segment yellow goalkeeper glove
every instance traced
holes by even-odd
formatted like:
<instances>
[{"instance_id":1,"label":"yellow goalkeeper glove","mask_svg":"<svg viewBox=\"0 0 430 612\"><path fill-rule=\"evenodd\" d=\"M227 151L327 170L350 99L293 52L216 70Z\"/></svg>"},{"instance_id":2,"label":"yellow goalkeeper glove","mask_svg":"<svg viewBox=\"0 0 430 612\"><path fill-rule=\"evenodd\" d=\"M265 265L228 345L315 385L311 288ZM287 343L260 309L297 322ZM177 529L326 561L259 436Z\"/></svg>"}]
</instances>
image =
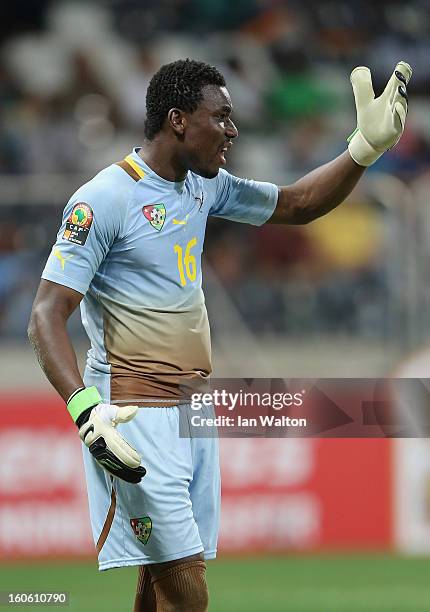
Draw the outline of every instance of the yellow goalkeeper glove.
<instances>
[{"instance_id":1,"label":"yellow goalkeeper glove","mask_svg":"<svg viewBox=\"0 0 430 612\"><path fill-rule=\"evenodd\" d=\"M349 144L348 149L353 160L361 166L368 166L375 162L385 151L393 147L399 140L404 130L406 117L408 109L408 101L406 87L412 75L412 69L408 63L401 61L397 65L382 94L376 99L373 89L371 75L369 68L362 66L355 68L352 72L350 78L354 95L357 113L357 128L349 138Z\"/></svg>"}]
</instances>

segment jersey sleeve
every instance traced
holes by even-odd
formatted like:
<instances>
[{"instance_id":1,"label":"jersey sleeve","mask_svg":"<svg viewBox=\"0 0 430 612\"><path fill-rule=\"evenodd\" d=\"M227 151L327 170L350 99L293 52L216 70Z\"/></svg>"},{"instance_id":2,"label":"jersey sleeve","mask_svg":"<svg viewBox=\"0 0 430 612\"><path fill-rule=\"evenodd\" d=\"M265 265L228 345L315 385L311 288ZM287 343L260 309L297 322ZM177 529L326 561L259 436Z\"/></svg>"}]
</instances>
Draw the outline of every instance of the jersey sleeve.
<instances>
[{"instance_id":1,"label":"jersey sleeve","mask_svg":"<svg viewBox=\"0 0 430 612\"><path fill-rule=\"evenodd\" d=\"M238 178L221 169L214 181L215 186L214 200L209 212L210 215L235 221L259 226L266 222L272 215L276 207L278 196L278 190L277 186L271 183Z\"/></svg>"},{"instance_id":2,"label":"jersey sleeve","mask_svg":"<svg viewBox=\"0 0 430 612\"><path fill-rule=\"evenodd\" d=\"M127 199L119 197L119 190L112 185L110 180L100 180L96 177L77 191L71 198L64 209L62 223L55 243L49 256L42 274L42 278L71 288L83 294L86 293L95 274L107 256L112 246L116 240L121 238L124 220L126 215Z\"/></svg>"}]
</instances>

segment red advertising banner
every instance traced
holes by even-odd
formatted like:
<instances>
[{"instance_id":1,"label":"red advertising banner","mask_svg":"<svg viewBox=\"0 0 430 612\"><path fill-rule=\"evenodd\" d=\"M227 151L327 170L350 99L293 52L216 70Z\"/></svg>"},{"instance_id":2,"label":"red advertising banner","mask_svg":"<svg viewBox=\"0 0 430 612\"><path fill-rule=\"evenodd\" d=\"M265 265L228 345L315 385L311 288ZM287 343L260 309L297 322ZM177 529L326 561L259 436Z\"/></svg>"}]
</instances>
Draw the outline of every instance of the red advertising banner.
<instances>
[{"instance_id":1,"label":"red advertising banner","mask_svg":"<svg viewBox=\"0 0 430 612\"><path fill-rule=\"evenodd\" d=\"M320 548L387 549L392 543L391 439L284 439L242 438L244 439L222 439L222 455L223 496L220 549L230 551L307 550Z\"/></svg>"},{"instance_id":2,"label":"red advertising banner","mask_svg":"<svg viewBox=\"0 0 430 612\"><path fill-rule=\"evenodd\" d=\"M239 552L301 550L324 548L363 548L386 549L392 545L391 441L383 439L322 439L244 438L220 440L223 482L223 497L220 545L221 552ZM14 394L0 395L0 559L95 555L90 528L79 438L62 402L53 394Z\"/></svg>"},{"instance_id":3,"label":"red advertising banner","mask_svg":"<svg viewBox=\"0 0 430 612\"><path fill-rule=\"evenodd\" d=\"M60 399L54 394L14 394L0 395L0 559L7 559L52 556L81 556L95 553L91 535L81 453L81 444L75 428Z\"/></svg>"}]
</instances>

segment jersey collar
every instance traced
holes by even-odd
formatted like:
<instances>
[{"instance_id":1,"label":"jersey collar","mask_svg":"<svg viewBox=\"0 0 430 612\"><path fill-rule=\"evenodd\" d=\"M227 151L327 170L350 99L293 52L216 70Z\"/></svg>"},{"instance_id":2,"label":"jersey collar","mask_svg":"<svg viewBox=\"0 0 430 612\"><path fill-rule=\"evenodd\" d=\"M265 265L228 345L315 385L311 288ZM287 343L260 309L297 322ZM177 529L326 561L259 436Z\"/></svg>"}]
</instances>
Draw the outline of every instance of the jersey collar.
<instances>
[{"instance_id":1,"label":"jersey collar","mask_svg":"<svg viewBox=\"0 0 430 612\"><path fill-rule=\"evenodd\" d=\"M151 177L151 180L163 186L174 190L179 192L183 191L185 180L176 182L169 181L161 177L152 170L142 159L139 155L139 151L141 150L141 147L134 147L129 157L130 157L135 164L147 175Z\"/></svg>"}]
</instances>

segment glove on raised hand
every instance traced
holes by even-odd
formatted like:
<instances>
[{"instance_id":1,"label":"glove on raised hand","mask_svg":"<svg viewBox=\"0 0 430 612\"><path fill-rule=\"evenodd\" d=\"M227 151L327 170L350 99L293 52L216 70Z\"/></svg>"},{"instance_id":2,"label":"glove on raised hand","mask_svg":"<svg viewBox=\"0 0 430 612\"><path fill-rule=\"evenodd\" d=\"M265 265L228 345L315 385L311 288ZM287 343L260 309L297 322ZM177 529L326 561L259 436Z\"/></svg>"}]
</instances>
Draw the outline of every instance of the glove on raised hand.
<instances>
[{"instance_id":1,"label":"glove on raised hand","mask_svg":"<svg viewBox=\"0 0 430 612\"><path fill-rule=\"evenodd\" d=\"M352 72L350 78L354 95L357 113L357 128L349 138L349 152L354 161L361 166L368 166L375 162L385 151L393 147L399 140L404 130L406 117L408 109L408 101L406 87L412 75L412 69L408 63L401 61L397 65L382 94L376 99L373 89L371 75L369 68L362 66L355 68Z\"/></svg>"}]
</instances>

